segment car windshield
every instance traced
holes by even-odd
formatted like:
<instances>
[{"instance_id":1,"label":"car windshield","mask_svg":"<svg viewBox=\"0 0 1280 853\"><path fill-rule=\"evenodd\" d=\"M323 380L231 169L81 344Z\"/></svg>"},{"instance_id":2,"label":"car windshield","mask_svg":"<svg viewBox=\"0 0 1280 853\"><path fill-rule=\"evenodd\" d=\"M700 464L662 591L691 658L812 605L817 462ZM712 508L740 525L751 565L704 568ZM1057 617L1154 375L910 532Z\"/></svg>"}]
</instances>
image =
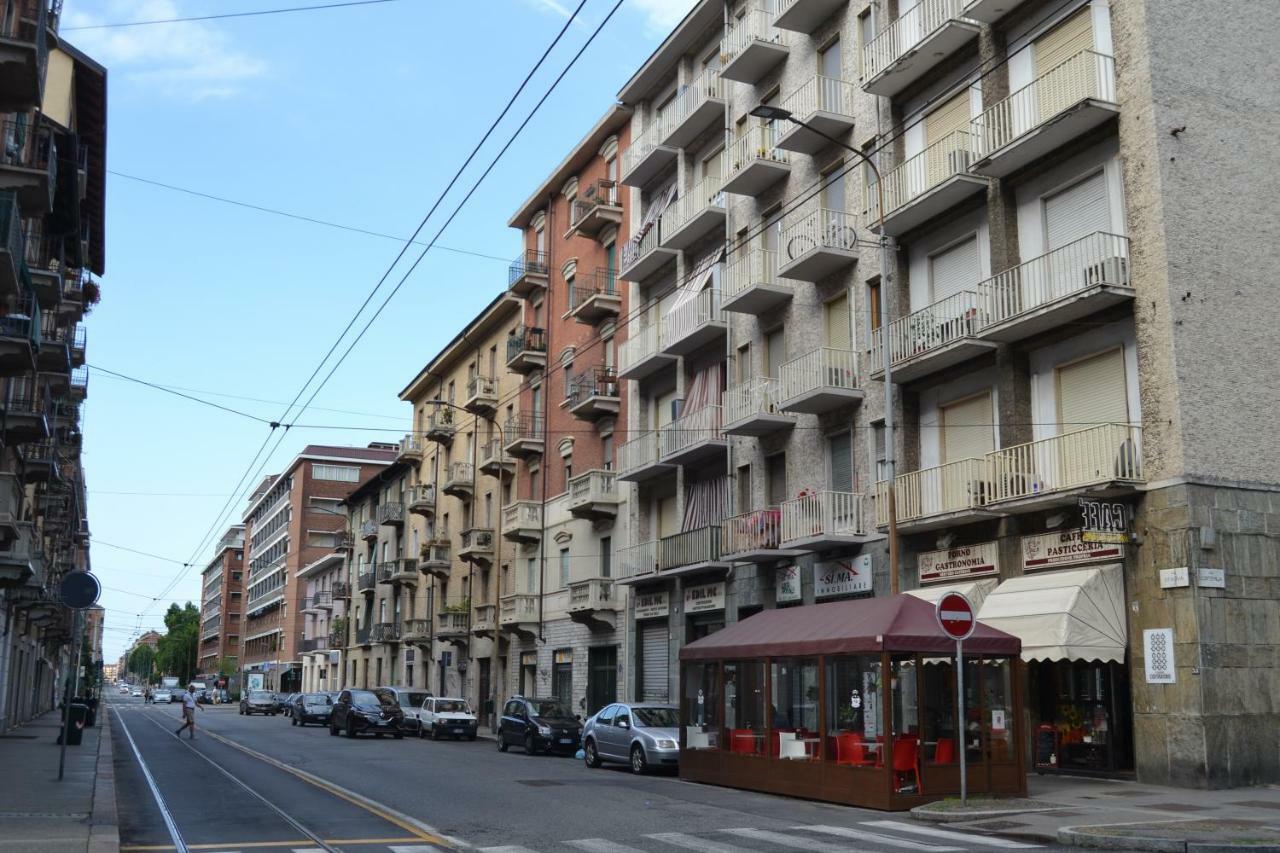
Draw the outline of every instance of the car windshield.
<instances>
[{"instance_id":1,"label":"car windshield","mask_svg":"<svg viewBox=\"0 0 1280 853\"><path fill-rule=\"evenodd\" d=\"M659 707L634 707L632 713L636 726L650 728L674 728L678 725L675 709Z\"/></svg>"},{"instance_id":2,"label":"car windshield","mask_svg":"<svg viewBox=\"0 0 1280 853\"><path fill-rule=\"evenodd\" d=\"M257 691L251 691L249 698L253 701L270 701L272 698L272 694L268 691L263 691L259 690Z\"/></svg>"},{"instance_id":3,"label":"car windshield","mask_svg":"<svg viewBox=\"0 0 1280 853\"><path fill-rule=\"evenodd\" d=\"M327 706L332 704L332 700L328 694L321 693L307 694L302 698L305 705Z\"/></svg>"},{"instance_id":4,"label":"car windshield","mask_svg":"<svg viewBox=\"0 0 1280 853\"><path fill-rule=\"evenodd\" d=\"M441 713L470 713L467 703L463 700L438 700L436 704L436 712Z\"/></svg>"},{"instance_id":5,"label":"car windshield","mask_svg":"<svg viewBox=\"0 0 1280 853\"><path fill-rule=\"evenodd\" d=\"M399 705L406 708L419 708L428 697L429 699L429 694L425 692L398 692Z\"/></svg>"},{"instance_id":6,"label":"car windshield","mask_svg":"<svg viewBox=\"0 0 1280 853\"><path fill-rule=\"evenodd\" d=\"M358 707L375 710L384 707L388 708L395 707L397 703L395 694L388 690L357 690L351 692L352 704Z\"/></svg>"},{"instance_id":7,"label":"car windshield","mask_svg":"<svg viewBox=\"0 0 1280 853\"><path fill-rule=\"evenodd\" d=\"M567 706L557 701L551 700L543 700L532 703L537 717L556 719L554 718L572 719L573 715Z\"/></svg>"}]
</instances>

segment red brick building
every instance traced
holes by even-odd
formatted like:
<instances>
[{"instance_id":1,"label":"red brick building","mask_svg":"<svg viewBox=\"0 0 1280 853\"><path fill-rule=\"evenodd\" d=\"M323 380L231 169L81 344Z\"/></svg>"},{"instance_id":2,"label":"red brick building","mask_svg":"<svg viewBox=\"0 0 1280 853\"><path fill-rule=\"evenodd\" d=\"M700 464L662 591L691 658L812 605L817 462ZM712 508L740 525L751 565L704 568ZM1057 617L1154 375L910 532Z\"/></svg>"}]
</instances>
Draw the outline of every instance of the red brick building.
<instances>
[{"instance_id":1,"label":"red brick building","mask_svg":"<svg viewBox=\"0 0 1280 853\"><path fill-rule=\"evenodd\" d=\"M199 664L198 670L210 680L217 675L230 676L232 672L223 672L222 662L224 658L238 659L243 608L244 525L232 525L219 540L214 550L214 555L202 574L201 620Z\"/></svg>"}]
</instances>

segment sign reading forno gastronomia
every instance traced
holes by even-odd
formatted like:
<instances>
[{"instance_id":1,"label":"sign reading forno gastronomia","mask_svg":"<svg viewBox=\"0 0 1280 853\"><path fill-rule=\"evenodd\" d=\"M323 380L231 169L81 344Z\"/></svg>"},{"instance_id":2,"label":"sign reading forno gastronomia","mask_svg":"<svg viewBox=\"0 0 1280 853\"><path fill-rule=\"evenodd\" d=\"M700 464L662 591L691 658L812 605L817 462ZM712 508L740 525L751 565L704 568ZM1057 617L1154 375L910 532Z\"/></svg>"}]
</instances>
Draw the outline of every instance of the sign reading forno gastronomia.
<instances>
[{"instance_id":1,"label":"sign reading forno gastronomia","mask_svg":"<svg viewBox=\"0 0 1280 853\"><path fill-rule=\"evenodd\" d=\"M993 541L921 553L918 558L918 578L920 584L998 574L998 550L997 543Z\"/></svg>"},{"instance_id":2,"label":"sign reading forno gastronomia","mask_svg":"<svg viewBox=\"0 0 1280 853\"><path fill-rule=\"evenodd\" d=\"M1081 529L1075 529L1022 537L1023 570L1028 571L1099 562L1115 562L1123 559L1125 546L1117 544L1096 543L1084 541Z\"/></svg>"}]
</instances>

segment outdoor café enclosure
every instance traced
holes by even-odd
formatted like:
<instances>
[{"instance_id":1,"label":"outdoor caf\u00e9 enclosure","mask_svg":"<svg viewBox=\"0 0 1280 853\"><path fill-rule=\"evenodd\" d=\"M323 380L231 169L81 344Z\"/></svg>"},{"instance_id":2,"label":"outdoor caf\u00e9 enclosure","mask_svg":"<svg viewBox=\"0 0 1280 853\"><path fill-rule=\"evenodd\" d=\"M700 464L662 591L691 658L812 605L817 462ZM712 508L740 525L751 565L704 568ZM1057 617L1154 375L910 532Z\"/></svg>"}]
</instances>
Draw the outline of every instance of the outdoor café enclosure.
<instances>
[{"instance_id":1,"label":"outdoor caf\u00e9 enclosure","mask_svg":"<svg viewBox=\"0 0 1280 853\"><path fill-rule=\"evenodd\" d=\"M1020 640L980 623L964 645L964 716L958 725L954 642L937 624L934 605L906 594L764 611L686 646L681 652L681 777L687 780L882 809L902 809L960 793L960 749L965 753L969 793L1024 794Z\"/></svg>"}]
</instances>

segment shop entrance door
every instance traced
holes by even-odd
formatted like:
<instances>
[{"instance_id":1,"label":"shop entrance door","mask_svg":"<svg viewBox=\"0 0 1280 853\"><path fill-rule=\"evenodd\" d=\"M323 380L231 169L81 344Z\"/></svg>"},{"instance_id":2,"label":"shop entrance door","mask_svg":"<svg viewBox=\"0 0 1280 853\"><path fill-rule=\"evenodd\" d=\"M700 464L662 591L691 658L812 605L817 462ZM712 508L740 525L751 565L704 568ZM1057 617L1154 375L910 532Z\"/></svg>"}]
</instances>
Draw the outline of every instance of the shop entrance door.
<instances>
[{"instance_id":1,"label":"shop entrance door","mask_svg":"<svg viewBox=\"0 0 1280 853\"><path fill-rule=\"evenodd\" d=\"M604 707L616 701L617 697L617 646L612 646L588 648L588 659L587 714L592 715Z\"/></svg>"},{"instance_id":2,"label":"shop entrance door","mask_svg":"<svg viewBox=\"0 0 1280 853\"><path fill-rule=\"evenodd\" d=\"M1030 697L1032 750L1031 765L1038 771L1051 770L1104 773L1133 771L1132 732L1132 710L1127 668L1118 662L1034 661L1027 669Z\"/></svg>"},{"instance_id":3,"label":"shop entrance door","mask_svg":"<svg viewBox=\"0 0 1280 853\"><path fill-rule=\"evenodd\" d=\"M479 691L478 695L479 713L479 721L481 725L489 725L491 709L491 660L487 658L479 658Z\"/></svg>"}]
</instances>

